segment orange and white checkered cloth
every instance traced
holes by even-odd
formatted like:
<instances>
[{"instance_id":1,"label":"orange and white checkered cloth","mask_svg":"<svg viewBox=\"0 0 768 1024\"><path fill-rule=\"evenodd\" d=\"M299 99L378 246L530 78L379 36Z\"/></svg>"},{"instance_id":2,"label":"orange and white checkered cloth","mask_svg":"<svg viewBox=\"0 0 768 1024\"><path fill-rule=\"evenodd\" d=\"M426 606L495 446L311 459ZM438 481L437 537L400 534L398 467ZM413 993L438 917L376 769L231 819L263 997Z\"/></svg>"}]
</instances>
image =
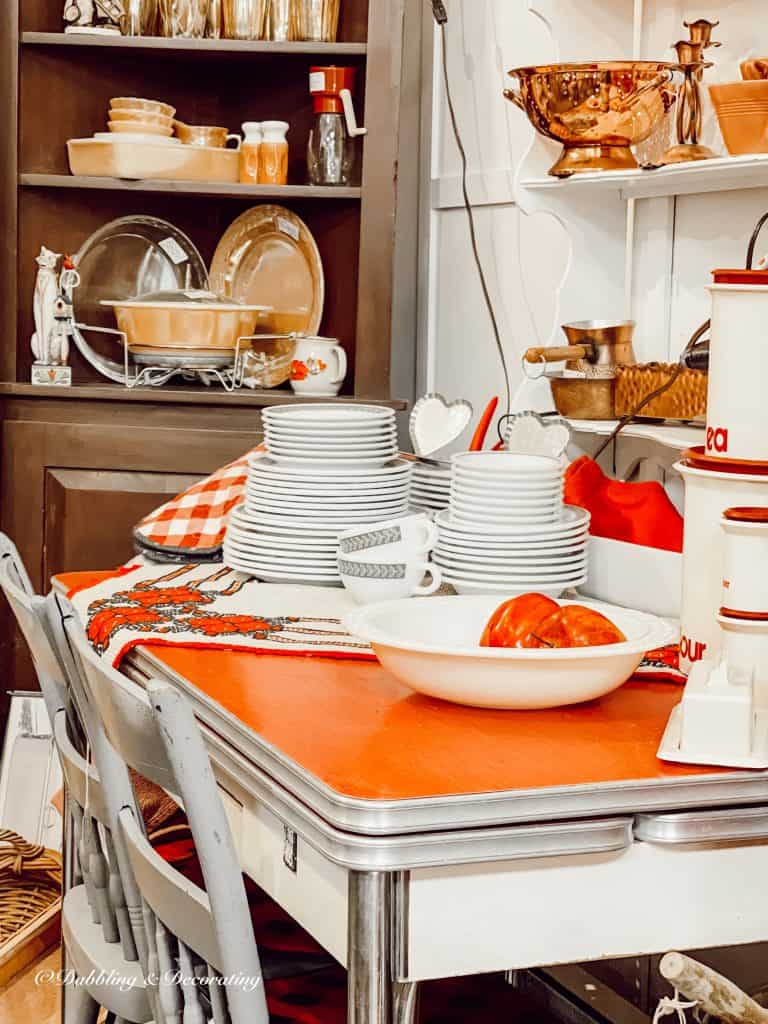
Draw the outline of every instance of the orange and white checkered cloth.
<instances>
[{"instance_id":1,"label":"orange and white checkered cloth","mask_svg":"<svg viewBox=\"0 0 768 1024\"><path fill-rule=\"evenodd\" d=\"M172 553L213 553L222 546L228 517L232 509L243 502L248 470L250 451L237 460L225 466L152 512L134 528L134 536L140 546L144 545Z\"/></svg>"}]
</instances>

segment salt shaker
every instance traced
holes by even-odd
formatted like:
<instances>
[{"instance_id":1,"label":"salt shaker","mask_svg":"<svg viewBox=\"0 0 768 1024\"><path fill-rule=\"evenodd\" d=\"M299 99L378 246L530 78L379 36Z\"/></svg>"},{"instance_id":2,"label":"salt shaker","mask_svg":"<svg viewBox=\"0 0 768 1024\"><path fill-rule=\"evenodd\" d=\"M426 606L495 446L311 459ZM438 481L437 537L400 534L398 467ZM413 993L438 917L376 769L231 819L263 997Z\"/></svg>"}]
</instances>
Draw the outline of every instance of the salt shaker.
<instances>
[{"instance_id":1,"label":"salt shaker","mask_svg":"<svg viewBox=\"0 0 768 1024\"><path fill-rule=\"evenodd\" d=\"M288 177L288 155L289 149L286 136L290 126L286 121L264 121L262 125L262 140L260 146L258 184L286 185Z\"/></svg>"},{"instance_id":2,"label":"salt shaker","mask_svg":"<svg viewBox=\"0 0 768 1024\"><path fill-rule=\"evenodd\" d=\"M244 139L240 149L239 179L242 184L256 184L259 180L259 162L263 131L262 122L247 122L242 124Z\"/></svg>"}]
</instances>

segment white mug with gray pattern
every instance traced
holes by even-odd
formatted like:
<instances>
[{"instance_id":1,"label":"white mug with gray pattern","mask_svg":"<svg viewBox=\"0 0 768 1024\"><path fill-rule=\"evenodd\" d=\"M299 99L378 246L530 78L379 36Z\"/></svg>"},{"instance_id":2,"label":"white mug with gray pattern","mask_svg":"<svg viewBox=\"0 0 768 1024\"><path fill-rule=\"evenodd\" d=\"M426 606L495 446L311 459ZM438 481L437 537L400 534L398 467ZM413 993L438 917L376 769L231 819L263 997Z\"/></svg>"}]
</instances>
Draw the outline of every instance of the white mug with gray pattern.
<instances>
[{"instance_id":1,"label":"white mug with gray pattern","mask_svg":"<svg viewBox=\"0 0 768 1024\"><path fill-rule=\"evenodd\" d=\"M426 553L407 547L401 542L382 545L374 549L340 554L338 564L342 582L353 598L360 604L399 599L415 596L427 596L436 592L442 584L442 575L439 568L427 560ZM431 578L429 583L423 582L428 573Z\"/></svg>"},{"instance_id":2,"label":"white mug with gray pattern","mask_svg":"<svg viewBox=\"0 0 768 1024\"><path fill-rule=\"evenodd\" d=\"M438 540L438 529L424 513L420 513L366 526L360 526L343 532L339 537L341 557L381 548L382 546L401 545L405 551L426 556L436 545Z\"/></svg>"}]
</instances>

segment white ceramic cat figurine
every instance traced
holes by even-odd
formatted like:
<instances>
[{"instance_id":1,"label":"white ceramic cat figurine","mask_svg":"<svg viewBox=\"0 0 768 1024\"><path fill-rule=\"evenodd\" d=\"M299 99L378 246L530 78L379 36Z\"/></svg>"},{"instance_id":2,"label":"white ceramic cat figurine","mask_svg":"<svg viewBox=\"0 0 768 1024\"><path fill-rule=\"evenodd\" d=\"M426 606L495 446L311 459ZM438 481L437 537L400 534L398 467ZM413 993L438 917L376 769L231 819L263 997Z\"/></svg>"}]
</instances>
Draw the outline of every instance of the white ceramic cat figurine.
<instances>
[{"instance_id":1,"label":"white ceramic cat figurine","mask_svg":"<svg viewBox=\"0 0 768 1024\"><path fill-rule=\"evenodd\" d=\"M57 270L61 255L53 252L43 246L37 259L38 269L34 291L33 308L35 331L31 340L31 346L36 362L50 364L49 340L54 323L54 310L59 291Z\"/></svg>"}]
</instances>

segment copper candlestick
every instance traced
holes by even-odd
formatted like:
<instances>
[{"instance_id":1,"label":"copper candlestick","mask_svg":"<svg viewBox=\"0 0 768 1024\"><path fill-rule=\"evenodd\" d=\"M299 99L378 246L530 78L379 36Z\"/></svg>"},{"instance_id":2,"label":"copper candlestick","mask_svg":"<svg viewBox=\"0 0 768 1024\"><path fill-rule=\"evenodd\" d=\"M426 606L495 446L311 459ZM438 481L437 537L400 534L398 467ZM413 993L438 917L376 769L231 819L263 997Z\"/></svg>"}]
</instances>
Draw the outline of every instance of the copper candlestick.
<instances>
[{"instance_id":1,"label":"copper candlestick","mask_svg":"<svg viewBox=\"0 0 768 1024\"><path fill-rule=\"evenodd\" d=\"M700 85L704 70L714 65L704 59L704 50L722 45L711 39L712 31L720 22L710 22L704 18L693 22L684 22L684 26L689 29L689 40L678 40L674 45L678 61L674 68L684 76L678 90L677 120L676 124L678 141L663 154L661 164L673 164L714 158L716 154L708 147L700 143L702 128L702 109Z\"/></svg>"}]
</instances>

